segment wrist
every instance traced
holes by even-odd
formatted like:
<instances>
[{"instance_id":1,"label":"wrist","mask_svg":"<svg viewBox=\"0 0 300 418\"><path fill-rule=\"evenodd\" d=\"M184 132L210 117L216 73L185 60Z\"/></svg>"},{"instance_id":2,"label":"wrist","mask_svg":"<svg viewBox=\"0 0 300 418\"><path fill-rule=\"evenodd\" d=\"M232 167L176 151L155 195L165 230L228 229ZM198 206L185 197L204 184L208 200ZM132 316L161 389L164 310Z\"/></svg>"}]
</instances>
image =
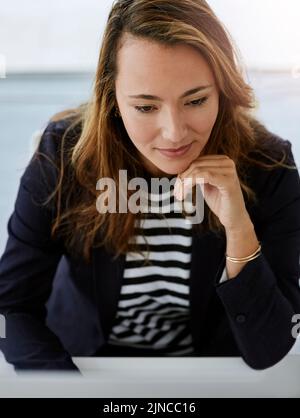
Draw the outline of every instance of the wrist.
<instances>
[{"instance_id":1,"label":"wrist","mask_svg":"<svg viewBox=\"0 0 300 418\"><path fill-rule=\"evenodd\" d=\"M250 260L246 260L242 262L242 259L251 255L258 249L260 243L256 235L254 226L252 222L248 222L237 228L233 228L229 230L226 230L226 238L227 242L226 247L226 255L232 258L236 259L240 259L238 263L231 261L226 256L226 265L227 275L229 279L236 277Z\"/></svg>"},{"instance_id":2,"label":"wrist","mask_svg":"<svg viewBox=\"0 0 300 418\"><path fill-rule=\"evenodd\" d=\"M229 238L234 239L239 239L244 236L248 236L248 235L253 233L255 230L254 226L249 216L245 221L241 222L237 225L233 227L227 228L225 226L225 231L227 239Z\"/></svg>"}]
</instances>

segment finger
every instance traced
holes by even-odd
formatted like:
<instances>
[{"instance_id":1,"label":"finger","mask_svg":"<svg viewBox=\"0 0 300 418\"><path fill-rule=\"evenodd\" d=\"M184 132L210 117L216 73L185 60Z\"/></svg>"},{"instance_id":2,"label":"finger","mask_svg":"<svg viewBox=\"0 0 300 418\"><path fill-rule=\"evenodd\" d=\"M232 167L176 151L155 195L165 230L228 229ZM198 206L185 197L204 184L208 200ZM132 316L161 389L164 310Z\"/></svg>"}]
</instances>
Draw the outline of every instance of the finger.
<instances>
[{"instance_id":1,"label":"finger","mask_svg":"<svg viewBox=\"0 0 300 418\"><path fill-rule=\"evenodd\" d=\"M195 172L197 175L199 174L207 172L218 173L227 175L234 174L235 172L234 168L231 166L210 165L209 166L205 165L201 166L201 164L195 166L184 172L184 174L180 174L176 180L176 183L184 181L184 179L187 179L194 176Z\"/></svg>"},{"instance_id":2,"label":"finger","mask_svg":"<svg viewBox=\"0 0 300 418\"><path fill-rule=\"evenodd\" d=\"M202 160L209 159L230 159L230 157L224 154L207 154L209 155L205 155L199 156L199 159L204 159Z\"/></svg>"},{"instance_id":3,"label":"finger","mask_svg":"<svg viewBox=\"0 0 300 418\"><path fill-rule=\"evenodd\" d=\"M205 171L201 172L195 173L190 177L189 177L188 181L184 181L180 183L175 183L174 194L178 200L182 200L190 189L197 184L204 185L202 184L207 183L218 188L224 188L228 187L229 182L231 179L227 176L218 172L210 172Z\"/></svg>"},{"instance_id":4,"label":"finger","mask_svg":"<svg viewBox=\"0 0 300 418\"><path fill-rule=\"evenodd\" d=\"M201 161L200 159L196 159L198 160L193 161L187 169L183 172L178 174L178 177L181 178L187 177L189 174L198 168L214 168L216 167L220 169L221 168L231 168L235 170L235 164L232 160L226 159L219 160L221 159L215 160L209 160Z\"/></svg>"}]
</instances>

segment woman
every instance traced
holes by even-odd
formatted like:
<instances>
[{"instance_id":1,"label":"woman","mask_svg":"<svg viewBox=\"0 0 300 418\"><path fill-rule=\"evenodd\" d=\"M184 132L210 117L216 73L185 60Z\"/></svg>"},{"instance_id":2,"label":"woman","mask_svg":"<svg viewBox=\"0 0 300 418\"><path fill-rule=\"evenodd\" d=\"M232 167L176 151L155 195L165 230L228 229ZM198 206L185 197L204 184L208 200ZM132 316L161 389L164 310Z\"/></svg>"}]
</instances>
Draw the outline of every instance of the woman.
<instances>
[{"instance_id":1,"label":"woman","mask_svg":"<svg viewBox=\"0 0 300 418\"><path fill-rule=\"evenodd\" d=\"M180 356L240 356L253 369L264 369L277 363L289 352L296 339L292 336L293 316L300 312L299 267L300 239L300 197L299 176L289 142L269 132L253 115L254 94L243 78L230 37L207 3L201 0L121 0L115 1L109 16L102 44L91 101L78 108L55 116L44 131L38 148L22 176L14 210L8 222L9 239L0 264L0 311L6 318L6 338L0 341L6 359L18 369L76 369L71 356L139 355ZM162 203L162 213L155 213L119 210L119 204L133 197L133 189L125 188L120 177L121 171L130 180L141 178L150 186L152 179L176 182L169 194L148 194L150 201ZM203 194L203 219L197 223L192 222L185 209L181 212L165 211L164 198L170 196L173 209L192 192L195 211L201 203L195 193L199 185ZM113 192L117 210L103 210ZM104 192L102 179L110 179L115 187Z\"/></svg>"}]
</instances>

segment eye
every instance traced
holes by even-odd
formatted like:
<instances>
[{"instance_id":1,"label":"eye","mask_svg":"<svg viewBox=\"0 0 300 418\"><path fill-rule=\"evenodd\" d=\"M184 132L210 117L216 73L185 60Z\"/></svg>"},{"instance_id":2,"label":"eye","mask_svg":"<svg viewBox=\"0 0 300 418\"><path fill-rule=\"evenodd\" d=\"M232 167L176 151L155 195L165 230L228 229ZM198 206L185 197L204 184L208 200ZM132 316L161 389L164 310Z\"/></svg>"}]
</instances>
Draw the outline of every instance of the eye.
<instances>
[{"instance_id":1,"label":"eye","mask_svg":"<svg viewBox=\"0 0 300 418\"><path fill-rule=\"evenodd\" d=\"M206 97L192 101L186 105L196 106L200 106L205 103L208 99L208 97Z\"/></svg>"},{"instance_id":2,"label":"eye","mask_svg":"<svg viewBox=\"0 0 300 418\"><path fill-rule=\"evenodd\" d=\"M146 110L149 109L147 110L151 109L150 110L154 107L150 106L135 106L135 108L138 112L145 113L149 113L151 112Z\"/></svg>"},{"instance_id":3,"label":"eye","mask_svg":"<svg viewBox=\"0 0 300 418\"><path fill-rule=\"evenodd\" d=\"M208 99L208 97L205 97L200 99L194 100L186 104L188 106L193 106L191 107L199 106L203 105ZM138 112L147 114L148 113L152 113L153 106L135 106L135 108Z\"/></svg>"}]
</instances>

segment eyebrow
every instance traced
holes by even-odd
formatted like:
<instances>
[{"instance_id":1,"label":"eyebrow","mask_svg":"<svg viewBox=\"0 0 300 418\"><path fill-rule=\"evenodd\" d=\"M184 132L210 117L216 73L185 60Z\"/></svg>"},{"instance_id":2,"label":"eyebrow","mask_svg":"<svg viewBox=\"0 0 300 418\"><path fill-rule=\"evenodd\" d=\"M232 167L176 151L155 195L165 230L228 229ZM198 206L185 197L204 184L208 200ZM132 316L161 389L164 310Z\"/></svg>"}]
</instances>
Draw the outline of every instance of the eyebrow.
<instances>
[{"instance_id":1,"label":"eyebrow","mask_svg":"<svg viewBox=\"0 0 300 418\"><path fill-rule=\"evenodd\" d=\"M213 87L213 85L208 85L206 86L199 86L189 90L184 93L180 96L180 98L184 98L191 95L207 89ZM141 98L147 100L153 100L162 101L162 99L160 97L151 95L144 94L141 94L137 95L131 95L127 97L134 98Z\"/></svg>"}]
</instances>

